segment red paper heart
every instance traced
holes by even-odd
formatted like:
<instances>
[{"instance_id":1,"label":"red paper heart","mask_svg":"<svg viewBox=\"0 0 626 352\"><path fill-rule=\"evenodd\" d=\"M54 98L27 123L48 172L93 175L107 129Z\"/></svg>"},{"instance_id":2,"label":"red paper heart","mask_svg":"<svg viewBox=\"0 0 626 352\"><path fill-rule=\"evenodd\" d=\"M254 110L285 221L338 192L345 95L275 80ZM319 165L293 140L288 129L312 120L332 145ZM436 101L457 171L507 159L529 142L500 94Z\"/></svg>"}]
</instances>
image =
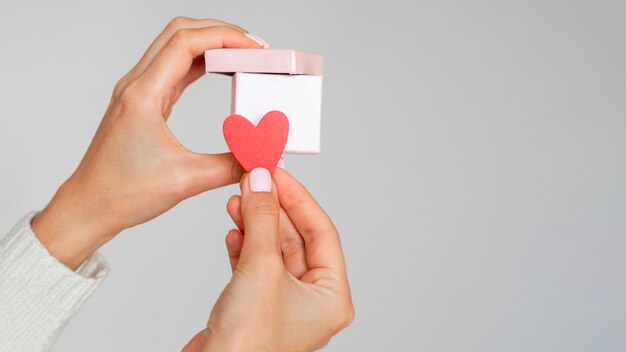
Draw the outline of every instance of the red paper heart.
<instances>
[{"instance_id":1,"label":"red paper heart","mask_svg":"<svg viewBox=\"0 0 626 352\"><path fill-rule=\"evenodd\" d=\"M272 172L280 159L285 147L287 141L289 130L289 122L286 116L280 111L269 111L261 120L256 127L247 119L240 115L235 114L230 116L224 121L223 128L223 132L227 143L230 149L236 158L246 171L250 171L255 168L260 167L264 168Z\"/></svg>"}]
</instances>

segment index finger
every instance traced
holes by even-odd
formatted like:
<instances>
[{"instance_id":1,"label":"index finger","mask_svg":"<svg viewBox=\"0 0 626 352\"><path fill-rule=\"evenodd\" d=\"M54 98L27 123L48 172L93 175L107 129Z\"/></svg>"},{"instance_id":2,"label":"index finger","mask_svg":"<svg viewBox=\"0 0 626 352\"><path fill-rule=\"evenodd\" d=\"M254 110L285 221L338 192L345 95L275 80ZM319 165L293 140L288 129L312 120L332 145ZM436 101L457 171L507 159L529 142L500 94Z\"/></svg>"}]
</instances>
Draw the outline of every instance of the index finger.
<instances>
[{"instance_id":1,"label":"index finger","mask_svg":"<svg viewBox=\"0 0 626 352\"><path fill-rule=\"evenodd\" d=\"M138 84L155 93L160 94L162 98L169 98L180 81L185 77L192 65L194 58L203 54L205 50L219 48L260 48L259 44L241 32L230 27L220 26L213 26L202 28L185 28L177 31L157 55L138 80Z\"/></svg>"},{"instance_id":2,"label":"index finger","mask_svg":"<svg viewBox=\"0 0 626 352\"><path fill-rule=\"evenodd\" d=\"M301 184L286 171L280 168L276 168L273 176L278 192L279 201L293 223L304 239L307 265L309 269L322 268L328 268L345 271L345 263L338 232L330 218L302 184Z\"/></svg>"},{"instance_id":3,"label":"index finger","mask_svg":"<svg viewBox=\"0 0 626 352\"><path fill-rule=\"evenodd\" d=\"M156 38L148 48L134 68L129 72L128 77L129 81L133 79L144 71L170 39L178 30L185 28L200 28L214 26L219 26L230 27L242 33L247 33L246 30L236 25L216 19L196 19L179 16L170 21L164 29Z\"/></svg>"}]
</instances>

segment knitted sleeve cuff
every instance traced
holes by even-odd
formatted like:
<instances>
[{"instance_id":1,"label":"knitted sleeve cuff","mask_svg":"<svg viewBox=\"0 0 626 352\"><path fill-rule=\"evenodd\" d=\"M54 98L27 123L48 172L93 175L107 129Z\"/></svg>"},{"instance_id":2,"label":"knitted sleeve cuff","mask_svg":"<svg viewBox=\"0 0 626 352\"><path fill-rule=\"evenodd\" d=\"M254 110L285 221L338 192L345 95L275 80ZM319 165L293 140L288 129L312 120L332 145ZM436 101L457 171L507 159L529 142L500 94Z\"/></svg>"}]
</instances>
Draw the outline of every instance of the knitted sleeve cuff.
<instances>
[{"instance_id":1,"label":"knitted sleeve cuff","mask_svg":"<svg viewBox=\"0 0 626 352\"><path fill-rule=\"evenodd\" d=\"M31 212L21 219L13 229L0 242L0 330L2 334L0 341L0 351L45 351L51 346L64 326L109 272L108 262L97 252L89 258L74 272L51 255L35 236L29 224L37 212Z\"/></svg>"}]
</instances>

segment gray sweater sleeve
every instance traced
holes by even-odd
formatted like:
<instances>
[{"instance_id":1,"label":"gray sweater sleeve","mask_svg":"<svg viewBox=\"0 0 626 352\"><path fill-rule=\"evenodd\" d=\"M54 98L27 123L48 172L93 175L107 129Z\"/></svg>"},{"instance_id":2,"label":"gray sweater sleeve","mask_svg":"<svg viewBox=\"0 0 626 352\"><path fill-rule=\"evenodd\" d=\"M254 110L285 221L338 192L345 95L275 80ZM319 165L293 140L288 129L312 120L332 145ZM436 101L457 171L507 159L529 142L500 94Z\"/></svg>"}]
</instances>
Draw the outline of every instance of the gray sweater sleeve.
<instances>
[{"instance_id":1,"label":"gray sweater sleeve","mask_svg":"<svg viewBox=\"0 0 626 352\"><path fill-rule=\"evenodd\" d=\"M0 242L0 352L36 352L49 350L66 324L105 277L109 270L108 264L100 254L96 253L88 259L75 271L70 270L51 255L35 236L29 224L36 213L31 212L18 222L15 226Z\"/></svg>"}]
</instances>

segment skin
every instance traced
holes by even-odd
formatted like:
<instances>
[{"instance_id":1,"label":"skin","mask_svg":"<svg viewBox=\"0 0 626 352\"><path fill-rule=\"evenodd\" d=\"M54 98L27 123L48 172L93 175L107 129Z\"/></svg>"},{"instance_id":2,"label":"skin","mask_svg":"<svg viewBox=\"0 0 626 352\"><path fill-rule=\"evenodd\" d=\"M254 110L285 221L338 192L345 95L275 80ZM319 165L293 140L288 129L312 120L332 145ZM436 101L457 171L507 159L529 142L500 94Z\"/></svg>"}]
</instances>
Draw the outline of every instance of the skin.
<instances>
[{"instance_id":1,"label":"skin","mask_svg":"<svg viewBox=\"0 0 626 352\"><path fill-rule=\"evenodd\" d=\"M231 154L201 154L190 151L181 145L167 128L167 121L174 105L186 88L204 74L203 52L212 48L259 48L258 44L244 35L246 31L239 26L216 20L179 17L171 21L150 46L135 67L118 82L104 117L85 155L76 170L58 190L51 201L31 222L33 232L52 255L72 270L76 269L99 248L125 229L145 222L165 212L183 200L203 192L240 181L242 196L232 196L226 208L238 228L229 232L225 240L233 276L213 308L207 326L191 339L182 351L309 351L323 347L329 339L352 321L354 313L339 236L332 222L305 188L286 171L276 168L272 192L250 192L248 178Z\"/></svg>"},{"instance_id":2,"label":"skin","mask_svg":"<svg viewBox=\"0 0 626 352\"><path fill-rule=\"evenodd\" d=\"M208 155L195 153L182 146L170 132L166 123L173 106L187 86L204 74L203 54L206 49L226 47L239 48L259 48L258 44L245 36L245 31L239 27L216 20L196 20L182 17L172 20L150 46L136 66L117 83L110 103L99 127L87 151L77 169L59 189L51 201L32 222L33 231L50 252L73 271L100 247L113 238L122 230L147 221L163 213L185 199L205 191L236 182L241 178L242 170L231 154Z\"/></svg>"},{"instance_id":3,"label":"skin","mask_svg":"<svg viewBox=\"0 0 626 352\"><path fill-rule=\"evenodd\" d=\"M276 169L273 176L274 181L272 192L251 192L248 184L249 174L241 180L241 197L235 196L228 203L228 211L239 229L230 231L226 237L226 243L233 272L233 276L213 308L206 328L192 339L182 352L229 351L311 351L324 347L334 335L351 323L354 317L354 312L339 235L331 220L306 189L285 170Z\"/></svg>"}]
</instances>

